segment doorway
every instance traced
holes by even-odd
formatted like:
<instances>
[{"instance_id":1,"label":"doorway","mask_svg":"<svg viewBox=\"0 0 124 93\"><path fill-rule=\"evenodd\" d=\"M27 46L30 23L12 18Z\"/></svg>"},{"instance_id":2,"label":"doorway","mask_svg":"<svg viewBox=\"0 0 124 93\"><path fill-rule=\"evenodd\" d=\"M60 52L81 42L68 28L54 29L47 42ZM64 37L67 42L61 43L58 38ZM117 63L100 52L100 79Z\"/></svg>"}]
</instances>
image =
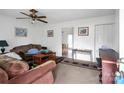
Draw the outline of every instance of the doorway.
<instances>
[{"instance_id":1,"label":"doorway","mask_svg":"<svg viewBox=\"0 0 124 93\"><path fill-rule=\"evenodd\" d=\"M63 57L72 58L72 52L73 46L74 44L73 45L74 41L73 38L74 40L73 33L73 27L68 28L70 27L66 28L62 28L62 55Z\"/></svg>"}]
</instances>

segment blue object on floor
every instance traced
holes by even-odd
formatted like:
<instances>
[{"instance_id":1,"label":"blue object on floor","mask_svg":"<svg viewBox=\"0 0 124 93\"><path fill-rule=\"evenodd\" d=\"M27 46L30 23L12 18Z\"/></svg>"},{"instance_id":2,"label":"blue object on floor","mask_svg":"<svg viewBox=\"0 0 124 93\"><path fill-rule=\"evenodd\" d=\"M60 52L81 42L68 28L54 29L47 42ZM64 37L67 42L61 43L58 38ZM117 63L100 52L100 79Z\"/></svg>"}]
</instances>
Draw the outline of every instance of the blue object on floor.
<instances>
[{"instance_id":1,"label":"blue object on floor","mask_svg":"<svg viewBox=\"0 0 124 93\"><path fill-rule=\"evenodd\" d=\"M124 84L124 78L119 79L117 80L117 84Z\"/></svg>"},{"instance_id":2,"label":"blue object on floor","mask_svg":"<svg viewBox=\"0 0 124 93\"><path fill-rule=\"evenodd\" d=\"M119 74L121 75L116 76L115 79L115 83L118 84L124 84L124 78L122 73Z\"/></svg>"}]
</instances>

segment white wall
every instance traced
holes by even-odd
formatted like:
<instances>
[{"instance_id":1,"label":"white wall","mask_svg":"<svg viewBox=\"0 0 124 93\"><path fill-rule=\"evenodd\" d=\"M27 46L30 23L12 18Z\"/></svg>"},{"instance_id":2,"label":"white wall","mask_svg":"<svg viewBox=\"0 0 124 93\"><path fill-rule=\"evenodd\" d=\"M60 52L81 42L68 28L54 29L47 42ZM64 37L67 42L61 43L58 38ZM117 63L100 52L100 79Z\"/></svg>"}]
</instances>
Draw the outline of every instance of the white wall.
<instances>
[{"instance_id":1,"label":"white wall","mask_svg":"<svg viewBox=\"0 0 124 93\"><path fill-rule=\"evenodd\" d=\"M94 30L95 25L99 24L114 23L115 23L115 15L109 15L111 16L106 16L93 18L83 19L72 21L66 22L55 24L51 24L44 26L46 27L41 28L42 30L42 44L48 46L49 49L51 49L56 52L58 56L61 56L62 52L61 47L62 49L61 43L62 45L62 41L61 32L62 28L71 27L75 28L74 29L74 48L85 49L92 49L93 51L93 55L94 53ZM78 27L86 27L88 26L89 28L89 36L78 36ZM47 30L48 30L50 29L54 30L54 37L47 37Z\"/></svg>"},{"instance_id":2,"label":"white wall","mask_svg":"<svg viewBox=\"0 0 124 93\"><path fill-rule=\"evenodd\" d=\"M120 35L119 40L120 38L119 46L120 44L119 48L120 54L120 58L124 58L124 9L121 9L119 15L120 13L120 32L119 37Z\"/></svg>"},{"instance_id":3,"label":"white wall","mask_svg":"<svg viewBox=\"0 0 124 93\"><path fill-rule=\"evenodd\" d=\"M31 21L25 20L18 20L14 18L8 16L0 15L0 40L7 40L7 41L9 45L9 47L6 47L6 51L8 51L12 48L16 46L30 43L40 43L41 40L40 35L41 34L38 28L39 26L35 24L32 25L30 22ZM27 28L28 32L28 36L26 37L16 37L15 34L15 27L18 27Z\"/></svg>"},{"instance_id":4,"label":"white wall","mask_svg":"<svg viewBox=\"0 0 124 93\"><path fill-rule=\"evenodd\" d=\"M116 50L119 52L119 38L120 34L119 36L120 31L119 26L120 25L119 22L120 22L119 17L119 10L120 12L119 8L117 11L116 9L115 20L115 29L116 39L115 40L117 48Z\"/></svg>"}]
</instances>

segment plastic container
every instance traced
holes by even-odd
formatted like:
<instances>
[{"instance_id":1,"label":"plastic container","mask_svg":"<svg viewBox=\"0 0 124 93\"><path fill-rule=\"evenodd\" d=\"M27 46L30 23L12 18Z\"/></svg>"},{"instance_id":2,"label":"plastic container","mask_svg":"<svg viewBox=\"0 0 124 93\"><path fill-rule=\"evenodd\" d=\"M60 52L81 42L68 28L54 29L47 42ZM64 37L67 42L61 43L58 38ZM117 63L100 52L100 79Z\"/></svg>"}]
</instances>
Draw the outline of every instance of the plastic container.
<instances>
[{"instance_id":1,"label":"plastic container","mask_svg":"<svg viewBox=\"0 0 124 93\"><path fill-rule=\"evenodd\" d=\"M123 72L116 72L115 83L118 84L124 84L124 77Z\"/></svg>"},{"instance_id":2,"label":"plastic container","mask_svg":"<svg viewBox=\"0 0 124 93\"><path fill-rule=\"evenodd\" d=\"M101 58L96 58L97 63L97 67L101 68L102 66L102 62Z\"/></svg>"}]
</instances>

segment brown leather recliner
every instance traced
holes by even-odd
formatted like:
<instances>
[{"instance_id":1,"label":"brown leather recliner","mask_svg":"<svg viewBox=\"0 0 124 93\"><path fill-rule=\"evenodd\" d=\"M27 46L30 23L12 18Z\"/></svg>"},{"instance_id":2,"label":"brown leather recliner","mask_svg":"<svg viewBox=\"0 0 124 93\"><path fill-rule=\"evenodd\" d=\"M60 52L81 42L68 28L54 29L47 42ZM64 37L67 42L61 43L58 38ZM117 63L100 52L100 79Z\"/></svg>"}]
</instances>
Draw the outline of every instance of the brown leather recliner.
<instances>
[{"instance_id":1,"label":"brown leather recliner","mask_svg":"<svg viewBox=\"0 0 124 93\"><path fill-rule=\"evenodd\" d=\"M14 52L20 55L24 61L27 61L32 60L32 55L28 55L26 54L29 49L33 48L37 48L38 50L42 49L42 46L38 44L27 44L29 45L25 45L17 46L10 50L10 52Z\"/></svg>"},{"instance_id":2,"label":"brown leather recliner","mask_svg":"<svg viewBox=\"0 0 124 93\"><path fill-rule=\"evenodd\" d=\"M54 82L54 78L52 72L53 70L56 66L55 61L51 60L48 61L42 64L32 68L33 69L29 69L29 67L27 63L23 61L18 60L4 55L1 55L0 58L0 84L50 84Z\"/></svg>"},{"instance_id":3,"label":"brown leather recliner","mask_svg":"<svg viewBox=\"0 0 124 93\"><path fill-rule=\"evenodd\" d=\"M105 84L111 84L115 83L115 79L114 81L115 77L115 72L118 71L117 64L118 64L117 61L119 58L119 53L112 49L99 49L99 55L102 60L102 83Z\"/></svg>"}]
</instances>

